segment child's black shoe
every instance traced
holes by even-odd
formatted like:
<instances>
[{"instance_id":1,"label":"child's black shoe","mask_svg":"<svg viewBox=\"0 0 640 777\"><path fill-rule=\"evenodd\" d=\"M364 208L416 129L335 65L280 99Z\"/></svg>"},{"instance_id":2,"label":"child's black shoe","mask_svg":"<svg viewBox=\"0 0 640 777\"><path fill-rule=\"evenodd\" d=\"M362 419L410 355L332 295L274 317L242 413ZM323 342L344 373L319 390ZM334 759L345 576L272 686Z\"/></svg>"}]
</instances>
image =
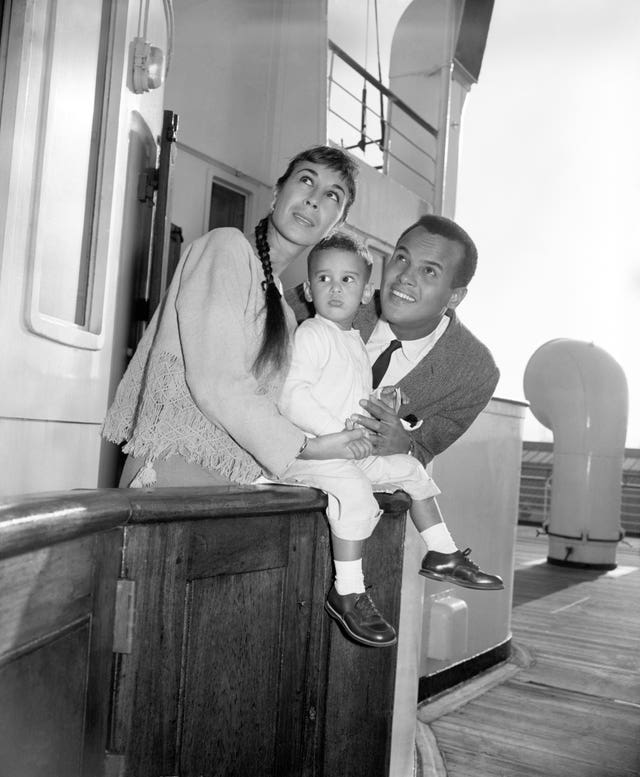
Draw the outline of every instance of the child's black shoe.
<instances>
[{"instance_id":1,"label":"child's black shoe","mask_svg":"<svg viewBox=\"0 0 640 777\"><path fill-rule=\"evenodd\" d=\"M465 550L449 554L432 551L427 552L422 562L420 575L443 582L449 582L464 587L479 590L499 590L505 588L502 579L498 576L483 572L469 557L471 551L469 547Z\"/></svg>"},{"instance_id":2,"label":"child's black shoe","mask_svg":"<svg viewBox=\"0 0 640 777\"><path fill-rule=\"evenodd\" d=\"M375 647L388 647L396 644L397 638L395 630L382 616L377 609L368 592L339 595L333 585L325 604L325 609L341 626L350 637L363 644Z\"/></svg>"}]
</instances>

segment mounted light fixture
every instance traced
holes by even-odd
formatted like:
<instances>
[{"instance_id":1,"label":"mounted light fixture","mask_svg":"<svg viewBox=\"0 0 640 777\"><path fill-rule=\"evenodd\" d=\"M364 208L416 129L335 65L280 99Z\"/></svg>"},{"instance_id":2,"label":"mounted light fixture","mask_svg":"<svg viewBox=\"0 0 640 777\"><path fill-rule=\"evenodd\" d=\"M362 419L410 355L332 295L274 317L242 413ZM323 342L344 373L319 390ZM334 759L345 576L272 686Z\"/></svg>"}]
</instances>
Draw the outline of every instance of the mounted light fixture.
<instances>
[{"instance_id":1,"label":"mounted light fixture","mask_svg":"<svg viewBox=\"0 0 640 777\"><path fill-rule=\"evenodd\" d=\"M133 90L137 95L160 87L164 80L164 53L159 47L153 46L141 37L137 37L133 40L132 55L133 59L132 76Z\"/></svg>"}]
</instances>

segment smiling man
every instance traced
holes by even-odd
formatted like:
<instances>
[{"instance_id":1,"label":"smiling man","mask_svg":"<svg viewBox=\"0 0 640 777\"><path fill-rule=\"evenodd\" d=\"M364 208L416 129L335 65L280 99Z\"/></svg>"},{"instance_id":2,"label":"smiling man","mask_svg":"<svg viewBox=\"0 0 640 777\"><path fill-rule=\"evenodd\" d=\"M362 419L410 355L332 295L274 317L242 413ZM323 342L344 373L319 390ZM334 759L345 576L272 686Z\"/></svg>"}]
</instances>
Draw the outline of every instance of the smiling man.
<instances>
[{"instance_id":1,"label":"smiling man","mask_svg":"<svg viewBox=\"0 0 640 777\"><path fill-rule=\"evenodd\" d=\"M489 351L457 318L455 311L466 295L468 285L475 272L477 261L477 250L469 235L449 218L426 214L400 236L393 254L385 263L379 296L362 310L353 325L359 328L373 364L394 340L401 343L391 354L383 373L377 377L381 386L399 386L407 400L398 416L380 402L368 400L362 404L374 418L363 416L359 420L376 434L376 452L381 455L410 451L425 464L452 444L469 426L489 401L497 384L499 372Z\"/></svg>"},{"instance_id":2,"label":"smiling man","mask_svg":"<svg viewBox=\"0 0 640 777\"><path fill-rule=\"evenodd\" d=\"M379 295L361 309L354 322L364 341L373 367L373 386L400 388L404 401L397 413L384 402L374 398L364 399L360 403L370 415L356 415L352 417L373 433L374 452L378 455L409 453L426 465L464 433L489 401L497 384L499 373L490 351L459 320L455 311L464 298L477 265L477 250L469 235L453 221L441 216L425 215L403 232L392 255L385 263ZM451 537L436 506L430 520L420 529L429 550L420 570L424 576L455 583L471 588L494 590L503 586L499 577L482 572L468 557L469 551L460 551ZM299 319L309 314L288 295Z\"/></svg>"}]
</instances>

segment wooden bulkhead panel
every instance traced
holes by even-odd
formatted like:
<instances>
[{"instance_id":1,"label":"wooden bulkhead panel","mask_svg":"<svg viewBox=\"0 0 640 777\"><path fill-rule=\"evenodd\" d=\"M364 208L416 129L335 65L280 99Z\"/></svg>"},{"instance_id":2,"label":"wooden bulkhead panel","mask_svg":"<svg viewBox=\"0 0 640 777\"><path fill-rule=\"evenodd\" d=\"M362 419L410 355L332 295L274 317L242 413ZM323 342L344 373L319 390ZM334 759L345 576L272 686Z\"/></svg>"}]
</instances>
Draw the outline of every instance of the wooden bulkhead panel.
<instances>
[{"instance_id":1,"label":"wooden bulkhead panel","mask_svg":"<svg viewBox=\"0 0 640 777\"><path fill-rule=\"evenodd\" d=\"M311 627L321 616L328 555L327 531L319 512L295 515L242 517L127 527L124 563L125 577L136 580L136 612L132 654L119 656L113 751L126 753L126 774L141 777L159 774L208 775L286 774L302 765L308 697L317 698L317 663L325 630ZM314 759L313 748L308 748L307 758ZM316 709L310 713L315 725Z\"/></svg>"},{"instance_id":2,"label":"wooden bulkhead panel","mask_svg":"<svg viewBox=\"0 0 640 777\"><path fill-rule=\"evenodd\" d=\"M111 669L114 594L119 563L120 531L113 530L32 551L0 561L0 750L0 775L8 777L50 777L54 775L91 777L101 773L106 739Z\"/></svg>"}]
</instances>

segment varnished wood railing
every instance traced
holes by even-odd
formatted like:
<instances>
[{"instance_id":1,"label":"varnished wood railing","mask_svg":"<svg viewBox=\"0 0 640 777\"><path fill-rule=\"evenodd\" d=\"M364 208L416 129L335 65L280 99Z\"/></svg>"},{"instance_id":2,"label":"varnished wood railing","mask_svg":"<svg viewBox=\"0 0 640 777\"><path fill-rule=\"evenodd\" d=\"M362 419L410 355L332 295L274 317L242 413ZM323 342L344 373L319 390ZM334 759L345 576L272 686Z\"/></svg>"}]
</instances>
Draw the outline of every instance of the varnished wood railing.
<instances>
[{"instance_id":1,"label":"varnished wood railing","mask_svg":"<svg viewBox=\"0 0 640 777\"><path fill-rule=\"evenodd\" d=\"M322 610L332 578L324 494L309 488L264 486L175 489L75 491L32 495L0 501L0 761L13 777L63 774L67 777L190 775L336 775L388 776L396 657L395 649L371 650L349 642ZM367 575L377 587L377 599L391 621L398 622L406 494L379 497L385 515L368 546Z\"/></svg>"},{"instance_id":2,"label":"varnished wood railing","mask_svg":"<svg viewBox=\"0 0 640 777\"><path fill-rule=\"evenodd\" d=\"M265 515L279 514L300 510L322 510L326 505L326 497L314 489L293 487L255 486L222 486L213 488L122 489L79 490L21 495L0 500L0 559L117 527L141 523L224 517L243 514L258 509Z\"/></svg>"}]
</instances>

